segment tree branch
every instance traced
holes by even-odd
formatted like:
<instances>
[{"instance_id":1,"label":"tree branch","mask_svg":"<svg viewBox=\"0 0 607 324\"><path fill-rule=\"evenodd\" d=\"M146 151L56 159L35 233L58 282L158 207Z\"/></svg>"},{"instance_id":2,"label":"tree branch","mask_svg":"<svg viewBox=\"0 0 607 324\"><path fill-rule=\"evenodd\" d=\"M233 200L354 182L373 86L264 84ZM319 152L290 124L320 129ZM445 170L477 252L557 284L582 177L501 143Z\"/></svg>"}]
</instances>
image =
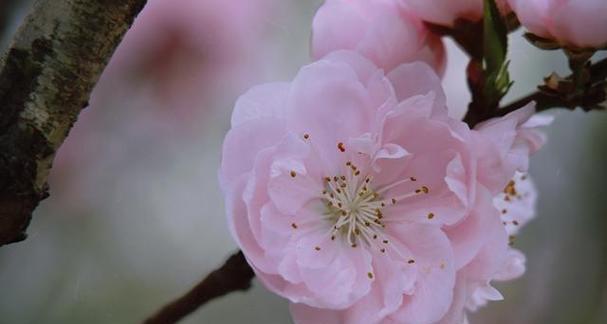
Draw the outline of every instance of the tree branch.
<instances>
[{"instance_id":1,"label":"tree branch","mask_svg":"<svg viewBox=\"0 0 607 324\"><path fill-rule=\"evenodd\" d=\"M503 116L511 112L523 107L532 101L536 101L536 108L537 112L559 107L574 109L579 106L582 107L590 107L606 101L604 85L602 89L596 88L597 92L586 93L584 96L576 96L569 98L565 98L556 94L552 94L539 90L530 94L511 103L496 111L492 117L496 117ZM607 76L607 58L599 61L589 67L590 75L590 84L603 83ZM572 78L572 75L566 78Z\"/></svg>"},{"instance_id":2,"label":"tree branch","mask_svg":"<svg viewBox=\"0 0 607 324\"><path fill-rule=\"evenodd\" d=\"M144 321L144 324L162 324L175 323L188 315L204 304L213 299L234 291L245 290L250 288L254 273L246 261L242 252L238 251L229 258L223 266L212 272L201 282L184 295L160 309L156 314Z\"/></svg>"},{"instance_id":3,"label":"tree branch","mask_svg":"<svg viewBox=\"0 0 607 324\"><path fill-rule=\"evenodd\" d=\"M0 63L0 174L0 245L23 240L33 211L40 201L48 196L47 176L56 150L64 140L81 109L86 106L89 95L111 55L136 16L145 4L147 0L38 0L18 30Z\"/></svg>"}]
</instances>

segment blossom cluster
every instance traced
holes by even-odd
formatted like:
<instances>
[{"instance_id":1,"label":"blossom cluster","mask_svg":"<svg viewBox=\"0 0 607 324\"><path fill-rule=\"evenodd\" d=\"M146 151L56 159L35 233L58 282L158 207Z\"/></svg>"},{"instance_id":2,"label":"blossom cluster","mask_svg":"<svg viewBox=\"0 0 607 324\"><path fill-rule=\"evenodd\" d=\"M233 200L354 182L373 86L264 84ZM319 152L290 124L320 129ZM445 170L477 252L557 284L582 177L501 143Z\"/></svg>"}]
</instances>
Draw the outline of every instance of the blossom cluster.
<instances>
[{"instance_id":1,"label":"blossom cluster","mask_svg":"<svg viewBox=\"0 0 607 324\"><path fill-rule=\"evenodd\" d=\"M311 46L314 62L301 68L292 81L271 83L253 87L236 101L230 129L225 139L219 177L224 194L230 230L260 281L270 290L290 300L293 319L298 324L365 323L466 323L466 313L503 297L491 284L520 277L525 271L525 255L511 246L515 234L533 217L537 193L528 173L529 159L546 141L538 128L551 122L547 117L534 115L533 103L511 113L471 127L461 120L450 117L440 80L446 59L441 39L427 28L427 23L451 26L459 19L481 20L484 1L348 0L327 0L314 17ZM537 29L539 22L521 18L531 31L567 45L586 46L601 42L571 41L554 29ZM574 6L574 1L497 1L502 14L519 13L524 2L544 9L557 2ZM600 1L586 2L604 8Z\"/></svg>"}]
</instances>

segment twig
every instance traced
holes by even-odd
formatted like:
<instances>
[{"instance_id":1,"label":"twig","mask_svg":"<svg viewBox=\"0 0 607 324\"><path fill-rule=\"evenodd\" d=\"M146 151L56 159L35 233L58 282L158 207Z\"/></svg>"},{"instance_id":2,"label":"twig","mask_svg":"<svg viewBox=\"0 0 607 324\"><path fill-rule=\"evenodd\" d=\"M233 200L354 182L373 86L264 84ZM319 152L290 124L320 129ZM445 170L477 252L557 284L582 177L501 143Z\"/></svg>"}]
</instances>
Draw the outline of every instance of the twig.
<instances>
[{"instance_id":1,"label":"twig","mask_svg":"<svg viewBox=\"0 0 607 324\"><path fill-rule=\"evenodd\" d=\"M566 108L573 109L578 106L587 107L598 104L605 100L605 93L597 93L587 96L568 98L564 98L541 91L536 91L507 105L502 108L497 110L493 117L503 116L511 112L523 107L532 101L536 101L536 109L538 112L553 108L561 107ZM590 73L590 83L603 82L607 76L607 58L599 61L589 67Z\"/></svg>"},{"instance_id":2,"label":"twig","mask_svg":"<svg viewBox=\"0 0 607 324\"><path fill-rule=\"evenodd\" d=\"M47 176L56 151L64 140L81 109L85 107L90 93L116 47L136 16L145 4L147 0L38 0L14 36L7 51L0 61L0 246L25 239L25 231L30 221L32 213L40 201L48 196Z\"/></svg>"},{"instance_id":3,"label":"twig","mask_svg":"<svg viewBox=\"0 0 607 324\"><path fill-rule=\"evenodd\" d=\"M197 285L184 295L163 307L156 314L144 321L144 324L164 324L175 323L188 315L204 304L213 299L234 291L245 290L250 288L254 273L245 259L241 251L234 254L227 260L223 266L213 271Z\"/></svg>"}]
</instances>

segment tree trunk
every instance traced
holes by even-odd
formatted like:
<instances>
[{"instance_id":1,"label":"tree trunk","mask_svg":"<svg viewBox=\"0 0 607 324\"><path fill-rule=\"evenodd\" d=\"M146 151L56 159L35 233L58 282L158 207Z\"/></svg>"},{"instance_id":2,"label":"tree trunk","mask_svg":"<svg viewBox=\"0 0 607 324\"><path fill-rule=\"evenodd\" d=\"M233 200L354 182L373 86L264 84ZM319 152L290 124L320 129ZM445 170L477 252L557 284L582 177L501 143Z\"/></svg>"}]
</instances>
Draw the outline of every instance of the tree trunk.
<instances>
[{"instance_id":1,"label":"tree trunk","mask_svg":"<svg viewBox=\"0 0 607 324\"><path fill-rule=\"evenodd\" d=\"M47 178L55 152L64 140L82 108L86 107L89 95L116 47L136 16L145 4L147 0L38 0L18 30L0 62L0 246L25 239L25 231L30 221L32 213L40 201L48 196Z\"/></svg>"}]
</instances>

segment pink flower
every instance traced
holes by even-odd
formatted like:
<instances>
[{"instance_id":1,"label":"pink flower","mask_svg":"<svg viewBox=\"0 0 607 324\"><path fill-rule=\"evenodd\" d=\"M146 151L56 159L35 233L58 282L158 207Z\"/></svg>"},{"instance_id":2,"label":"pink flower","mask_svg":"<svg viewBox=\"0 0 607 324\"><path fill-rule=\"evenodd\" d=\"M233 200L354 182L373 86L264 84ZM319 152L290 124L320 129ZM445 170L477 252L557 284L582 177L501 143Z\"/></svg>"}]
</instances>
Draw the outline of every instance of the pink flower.
<instances>
[{"instance_id":1,"label":"pink flower","mask_svg":"<svg viewBox=\"0 0 607 324\"><path fill-rule=\"evenodd\" d=\"M253 88L238 100L232 118L232 127L225 140L220 174L232 233L261 281L271 290L291 300L293 315L297 323L377 323L390 320L400 323L431 323L440 319L450 307L456 271L452 245L441 226L459 223L476 197L473 154L466 143L471 132L464 123L448 118L439 78L423 63L402 64L386 75L371 62L354 52L337 51L300 70L293 82L268 84Z\"/></svg>"},{"instance_id":2,"label":"pink flower","mask_svg":"<svg viewBox=\"0 0 607 324\"><path fill-rule=\"evenodd\" d=\"M402 3L423 20L435 24L452 27L456 20L460 19L472 21L479 21L483 15L483 0L401 0ZM497 3L502 12L506 12L510 11L505 0L497 0Z\"/></svg>"},{"instance_id":3,"label":"pink flower","mask_svg":"<svg viewBox=\"0 0 607 324\"><path fill-rule=\"evenodd\" d=\"M526 173L516 172L515 176L509 182L501 193L494 197L493 202L494 206L501 214L501 218L506 230L509 235L516 235L521 227L530 221L535 215L535 206L537 198L537 191L533 182Z\"/></svg>"},{"instance_id":4,"label":"pink flower","mask_svg":"<svg viewBox=\"0 0 607 324\"><path fill-rule=\"evenodd\" d=\"M522 25L526 27L530 32L544 38L555 40L564 46L570 46L580 48L600 48L607 45L607 2L602 0L507 0L512 8L517 15Z\"/></svg>"},{"instance_id":5,"label":"pink flower","mask_svg":"<svg viewBox=\"0 0 607 324\"><path fill-rule=\"evenodd\" d=\"M502 228L494 224L483 242L484 246L471 262L458 271L454 293L454 300L448 313L440 322L444 324L461 323L465 320L466 310L474 312L479 308L486 305L488 301L501 300L502 296L489 282L494 281L506 281L518 278L525 272L525 265L526 259L522 252L509 246L518 230L535 216L535 208L537 193L532 181L527 174L518 172L509 182L502 192L493 198L493 205L501 217ZM493 215L493 222L498 219L497 214L493 212L484 215ZM505 234L509 235L507 240Z\"/></svg>"},{"instance_id":6,"label":"pink flower","mask_svg":"<svg viewBox=\"0 0 607 324\"><path fill-rule=\"evenodd\" d=\"M519 189L508 182L517 171L526 171L529 155L542 145L543 138L534 128L546 121L532 117L533 105L470 130L463 122L448 117L439 78L427 65L418 62L398 66L386 75L368 59L353 51L336 51L301 69L292 82L266 84L251 89L237 101L232 118L232 128L225 138L220 175L231 231L257 276L267 288L291 301L291 311L296 323L456 323L463 318L465 307L501 298L490 282L516 277L524 271L524 256L508 247L508 232L494 200ZM509 222L525 222L531 215L523 213L528 203L519 207L510 206ZM511 201L518 204L534 198L534 194L521 194L521 199Z\"/></svg>"},{"instance_id":7,"label":"pink flower","mask_svg":"<svg viewBox=\"0 0 607 324\"><path fill-rule=\"evenodd\" d=\"M316 13L313 23L312 55L316 60L335 50L348 49L357 51L368 58L385 71L389 71L401 64L421 60L432 66L441 73L445 70L445 52L443 44L440 38L428 32L420 20L405 10L398 4L398 0L379 0L375 1L361 0L327 0Z\"/></svg>"},{"instance_id":8,"label":"pink flower","mask_svg":"<svg viewBox=\"0 0 607 324\"><path fill-rule=\"evenodd\" d=\"M538 150L545 142L545 137L537 128L551 123L553 117L534 115L534 103L500 118L496 118L477 125L473 133L472 142L478 155L478 180L487 191L485 199L477 199L476 207L472 211L462 222L446 229L453 246L456 265L458 270L453 302L448 313L439 323L443 324L462 323L466 316L466 310L475 311L489 301L502 299L502 295L491 285L491 281L502 281L515 279L525 272L525 256L519 251L509 246L520 228L534 217L537 194L534 186L526 172L529 164L529 156Z\"/></svg>"}]
</instances>

